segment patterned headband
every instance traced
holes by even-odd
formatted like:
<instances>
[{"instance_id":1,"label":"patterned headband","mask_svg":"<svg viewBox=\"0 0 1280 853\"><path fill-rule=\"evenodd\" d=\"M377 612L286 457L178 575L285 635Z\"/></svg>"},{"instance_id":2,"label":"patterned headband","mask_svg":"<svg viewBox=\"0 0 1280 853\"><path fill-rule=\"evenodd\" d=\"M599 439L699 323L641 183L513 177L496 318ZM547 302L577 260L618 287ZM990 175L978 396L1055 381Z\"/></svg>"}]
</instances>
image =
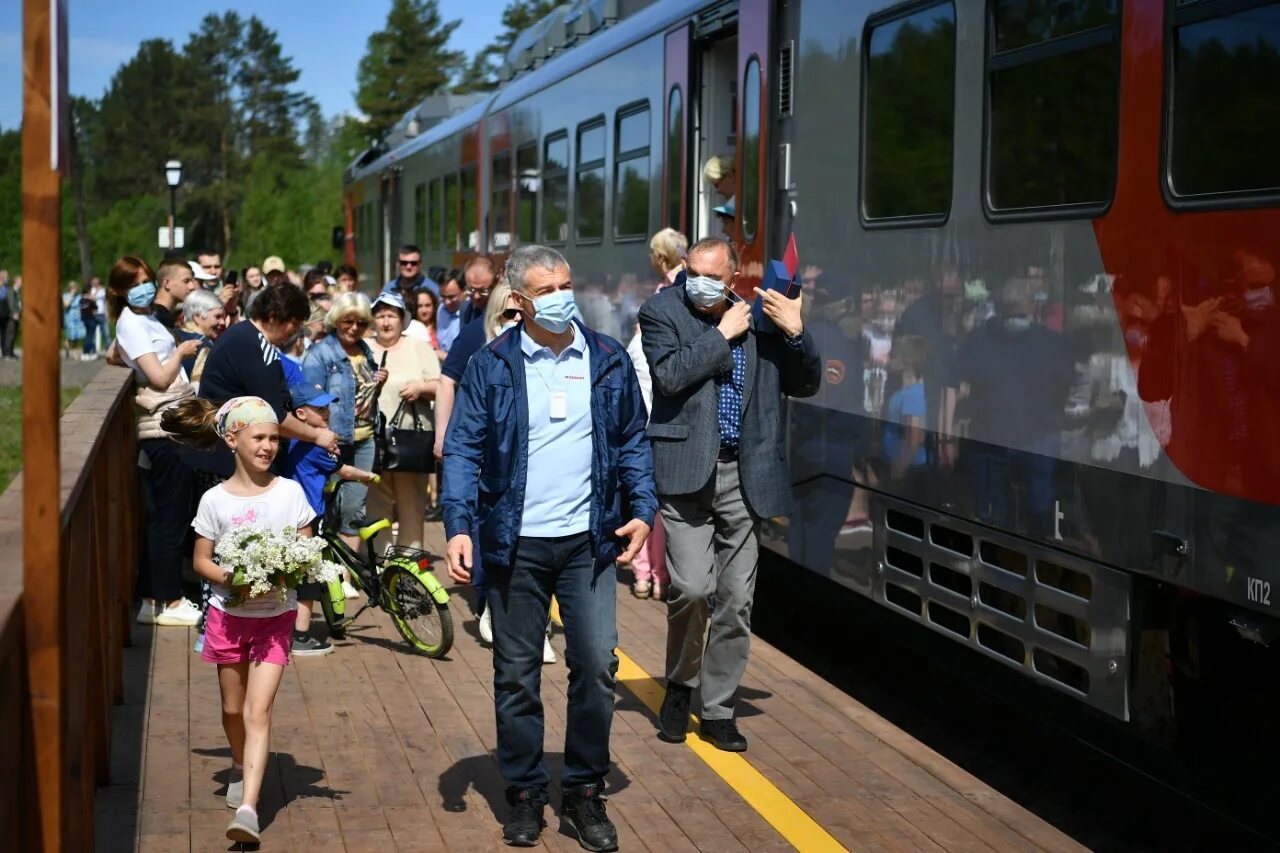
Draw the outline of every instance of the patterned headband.
<instances>
[{"instance_id":1,"label":"patterned headband","mask_svg":"<svg viewBox=\"0 0 1280 853\"><path fill-rule=\"evenodd\" d=\"M216 430L219 436L225 437L251 425L266 423L278 424L278 419L272 407L259 397L251 396L243 396L230 399L218 410L216 421Z\"/></svg>"}]
</instances>

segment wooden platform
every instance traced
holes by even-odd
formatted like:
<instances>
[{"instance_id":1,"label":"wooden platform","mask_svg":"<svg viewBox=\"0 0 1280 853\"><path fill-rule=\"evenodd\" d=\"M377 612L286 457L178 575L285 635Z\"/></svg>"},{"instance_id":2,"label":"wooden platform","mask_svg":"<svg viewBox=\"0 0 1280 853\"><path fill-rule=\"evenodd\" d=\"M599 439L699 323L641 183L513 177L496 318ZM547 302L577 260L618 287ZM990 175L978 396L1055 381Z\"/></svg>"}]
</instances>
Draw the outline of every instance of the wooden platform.
<instances>
[{"instance_id":1,"label":"wooden platform","mask_svg":"<svg viewBox=\"0 0 1280 853\"><path fill-rule=\"evenodd\" d=\"M766 818L805 812L836 847L858 850L1080 850L1072 840L916 741L763 642L755 641L738 714L751 748L741 759L710 750L716 770L689 745L671 746L656 740L652 703L661 674L665 623L662 603L635 600L619 586L620 651L634 664L621 674L612 744L615 767L609 779L610 814L618 826L622 850L785 850L793 847ZM367 612L335 654L290 665L276 705L272 750L262 809L265 850L499 850L504 786L492 757L495 742L490 653L478 641L466 602L455 595L456 644L450 660L435 662L408 653L384 615ZM126 655L126 704L117 710L111 786L98 792L98 849L109 851L228 850L223 833L230 814L222 802L229 756L220 727L218 690L212 669L191 652L192 637L186 629L139 629ZM562 661L543 668L548 727L546 749L555 779L562 754L567 671ZM550 811L544 846L557 850L580 850ZM731 786L734 781L751 795L754 806ZM443 548L436 527L433 551Z\"/></svg>"}]
</instances>

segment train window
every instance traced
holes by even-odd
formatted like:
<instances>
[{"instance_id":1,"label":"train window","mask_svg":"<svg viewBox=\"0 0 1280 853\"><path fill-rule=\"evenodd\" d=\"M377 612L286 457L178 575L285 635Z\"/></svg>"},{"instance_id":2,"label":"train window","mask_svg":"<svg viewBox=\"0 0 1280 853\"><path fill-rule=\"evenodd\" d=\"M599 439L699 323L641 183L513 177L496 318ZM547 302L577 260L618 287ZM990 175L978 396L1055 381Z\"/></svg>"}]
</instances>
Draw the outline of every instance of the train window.
<instances>
[{"instance_id":1,"label":"train window","mask_svg":"<svg viewBox=\"0 0 1280 853\"><path fill-rule=\"evenodd\" d=\"M516 230L519 241L523 243L536 242L536 207L539 179L536 144L531 143L520 147L516 155L516 185L517 197Z\"/></svg>"},{"instance_id":2,"label":"train window","mask_svg":"<svg viewBox=\"0 0 1280 853\"><path fill-rule=\"evenodd\" d=\"M511 201L511 156L509 152L503 152L494 157L492 163L492 181L491 224L489 246L491 251L507 249L511 243L510 205Z\"/></svg>"},{"instance_id":3,"label":"train window","mask_svg":"<svg viewBox=\"0 0 1280 853\"><path fill-rule=\"evenodd\" d=\"M682 196L684 180L683 113L682 93L680 87L676 86L671 89L668 102L666 148L665 155L667 212L665 225L680 230L682 223Z\"/></svg>"},{"instance_id":4,"label":"train window","mask_svg":"<svg viewBox=\"0 0 1280 853\"><path fill-rule=\"evenodd\" d=\"M1275 98L1280 81L1280 2L1207 2L1172 12L1172 90L1168 150L1169 186L1177 197L1191 197L1254 196L1280 194L1280 159L1275 156L1276 139L1280 139L1280 103Z\"/></svg>"},{"instance_id":5,"label":"train window","mask_svg":"<svg viewBox=\"0 0 1280 853\"><path fill-rule=\"evenodd\" d=\"M743 236L747 242L753 241L757 230L757 216L760 194L761 95L760 66L758 58L753 57L747 62L742 91L743 168L741 178L742 197L738 201Z\"/></svg>"},{"instance_id":6,"label":"train window","mask_svg":"<svg viewBox=\"0 0 1280 853\"><path fill-rule=\"evenodd\" d=\"M618 115L617 122L614 185L614 238L647 237L649 223L650 179L650 111L647 103L640 107Z\"/></svg>"},{"instance_id":7,"label":"train window","mask_svg":"<svg viewBox=\"0 0 1280 853\"><path fill-rule=\"evenodd\" d=\"M431 180L428 186L428 198L426 248L433 250L438 250L442 248L441 233L441 196L440 179Z\"/></svg>"},{"instance_id":8,"label":"train window","mask_svg":"<svg viewBox=\"0 0 1280 853\"><path fill-rule=\"evenodd\" d=\"M461 215L458 230L458 244L460 248L470 251L475 251L479 249L478 218L478 191L475 165L464 168L461 172Z\"/></svg>"},{"instance_id":9,"label":"train window","mask_svg":"<svg viewBox=\"0 0 1280 853\"><path fill-rule=\"evenodd\" d=\"M426 183L421 183L415 186L414 195L414 228L412 242L422 241L426 232Z\"/></svg>"},{"instance_id":10,"label":"train window","mask_svg":"<svg viewBox=\"0 0 1280 853\"><path fill-rule=\"evenodd\" d=\"M458 238L458 178L457 173L444 176L444 237L446 251L457 251L461 249L462 245Z\"/></svg>"},{"instance_id":11,"label":"train window","mask_svg":"<svg viewBox=\"0 0 1280 853\"><path fill-rule=\"evenodd\" d=\"M864 73L863 176L862 214L868 220L942 220L951 207L955 86L955 10L951 2L871 24L867 38L866 65Z\"/></svg>"},{"instance_id":12,"label":"train window","mask_svg":"<svg viewBox=\"0 0 1280 853\"><path fill-rule=\"evenodd\" d=\"M542 232L544 242L559 243L568 240L568 188L569 144L566 131L562 131L546 138L544 146L542 185Z\"/></svg>"},{"instance_id":13,"label":"train window","mask_svg":"<svg viewBox=\"0 0 1280 853\"><path fill-rule=\"evenodd\" d=\"M575 234L578 241L595 241L603 238L605 219L605 180L606 130L602 119L579 126L578 133L577 162L575 188Z\"/></svg>"},{"instance_id":14,"label":"train window","mask_svg":"<svg viewBox=\"0 0 1280 853\"><path fill-rule=\"evenodd\" d=\"M1119 101L1119 0L1068 4L1038 0L995 0L991 5L994 23L987 66L988 104L987 126L986 201L991 213L1046 215L1086 215L1106 206L1112 196L1116 173Z\"/></svg>"}]
</instances>

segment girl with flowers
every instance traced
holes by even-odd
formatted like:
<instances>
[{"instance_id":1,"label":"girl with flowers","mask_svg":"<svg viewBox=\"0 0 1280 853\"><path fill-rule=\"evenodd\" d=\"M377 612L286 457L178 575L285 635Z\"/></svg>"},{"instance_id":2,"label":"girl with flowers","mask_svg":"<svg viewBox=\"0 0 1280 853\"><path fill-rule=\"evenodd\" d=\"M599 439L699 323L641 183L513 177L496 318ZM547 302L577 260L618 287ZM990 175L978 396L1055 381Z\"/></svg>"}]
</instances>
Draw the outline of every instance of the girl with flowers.
<instances>
[{"instance_id":1,"label":"girl with flowers","mask_svg":"<svg viewBox=\"0 0 1280 853\"><path fill-rule=\"evenodd\" d=\"M229 840L250 843L259 842L257 807L268 754L272 706L288 662L298 583L304 580L326 582L337 577L337 567L321 561L322 541L310 539L314 512L299 484L270 473L279 447L278 418L270 405L258 397L236 397L214 412L210 403L195 399L185 401L165 418L165 427L177 436L191 438L211 427L234 453L235 474L203 495L192 526L197 534L193 562L196 572L213 584L201 658L218 666L223 725L233 754L232 781L228 788L227 806L238 809L226 832Z\"/></svg>"}]
</instances>

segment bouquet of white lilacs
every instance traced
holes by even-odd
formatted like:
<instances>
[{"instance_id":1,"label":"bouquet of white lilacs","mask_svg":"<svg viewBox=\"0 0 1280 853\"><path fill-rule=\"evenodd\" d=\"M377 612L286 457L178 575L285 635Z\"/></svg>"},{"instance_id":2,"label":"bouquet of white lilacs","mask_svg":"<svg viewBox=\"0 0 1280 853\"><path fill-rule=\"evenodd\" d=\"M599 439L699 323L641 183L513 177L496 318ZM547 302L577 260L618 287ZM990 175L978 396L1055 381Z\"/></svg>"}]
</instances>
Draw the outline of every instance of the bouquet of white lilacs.
<instances>
[{"instance_id":1,"label":"bouquet of white lilacs","mask_svg":"<svg viewBox=\"0 0 1280 853\"><path fill-rule=\"evenodd\" d=\"M218 540L214 552L220 567L232 573L229 584L233 594L227 604L240 605L248 598L257 598L275 591L284 602L287 591L307 582L326 584L341 578L341 567L323 559L325 540L315 537L299 537L295 528L287 528L279 533L243 526L234 528Z\"/></svg>"}]
</instances>

